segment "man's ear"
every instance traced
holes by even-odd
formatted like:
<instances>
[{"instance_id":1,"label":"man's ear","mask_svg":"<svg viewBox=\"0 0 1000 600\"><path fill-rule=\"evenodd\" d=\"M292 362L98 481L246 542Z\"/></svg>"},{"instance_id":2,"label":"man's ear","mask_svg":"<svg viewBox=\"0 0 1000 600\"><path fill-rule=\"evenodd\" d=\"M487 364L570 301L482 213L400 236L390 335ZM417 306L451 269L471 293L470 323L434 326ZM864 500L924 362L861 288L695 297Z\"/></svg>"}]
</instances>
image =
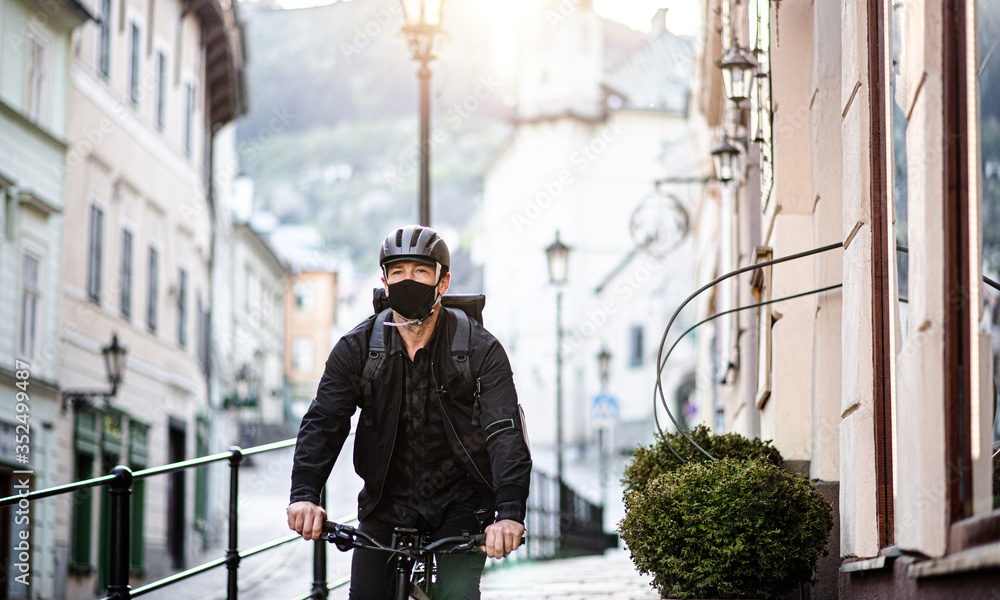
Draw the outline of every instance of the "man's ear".
<instances>
[{"instance_id":1,"label":"man's ear","mask_svg":"<svg viewBox=\"0 0 1000 600\"><path fill-rule=\"evenodd\" d=\"M450 285L451 273L449 272L442 277L438 287L440 295L444 295L447 291Z\"/></svg>"},{"instance_id":2,"label":"man's ear","mask_svg":"<svg viewBox=\"0 0 1000 600\"><path fill-rule=\"evenodd\" d=\"M385 293L385 294L388 298L389 292L389 286L387 282L385 277L383 276L381 279Z\"/></svg>"}]
</instances>

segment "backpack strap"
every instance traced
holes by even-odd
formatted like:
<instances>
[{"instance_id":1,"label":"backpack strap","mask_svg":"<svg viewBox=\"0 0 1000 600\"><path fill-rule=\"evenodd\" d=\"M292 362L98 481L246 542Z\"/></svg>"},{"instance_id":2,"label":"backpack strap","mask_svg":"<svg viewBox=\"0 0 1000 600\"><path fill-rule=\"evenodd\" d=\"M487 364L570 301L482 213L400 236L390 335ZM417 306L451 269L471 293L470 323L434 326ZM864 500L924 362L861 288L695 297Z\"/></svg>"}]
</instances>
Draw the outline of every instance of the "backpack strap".
<instances>
[{"instance_id":1,"label":"backpack strap","mask_svg":"<svg viewBox=\"0 0 1000 600\"><path fill-rule=\"evenodd\" d=\"M477 399L480 395L480 383L479 379L474 380L469 361L469 357L471 342L471 328L470 317L461 309L445 308L457 318L457 325L451 346L451 352L466 389L472 390Z\"/></svg>"},{"instance_id":2,"label":"backpack strap","mask_svg":"<svg viewBox=\"0 0 1000 600\"><path fill-rule=\"evenodd\" d=\"M367 361L363 370L360 383L363 395L363 402L362 411L365 416L364 421L365 426L373 426L371 404L372 406L372 382L382 363L386 353L385 336L385 321L391 317L392 309L388 307L376 317L369 340Z\"/></svg>"}]
</instances>

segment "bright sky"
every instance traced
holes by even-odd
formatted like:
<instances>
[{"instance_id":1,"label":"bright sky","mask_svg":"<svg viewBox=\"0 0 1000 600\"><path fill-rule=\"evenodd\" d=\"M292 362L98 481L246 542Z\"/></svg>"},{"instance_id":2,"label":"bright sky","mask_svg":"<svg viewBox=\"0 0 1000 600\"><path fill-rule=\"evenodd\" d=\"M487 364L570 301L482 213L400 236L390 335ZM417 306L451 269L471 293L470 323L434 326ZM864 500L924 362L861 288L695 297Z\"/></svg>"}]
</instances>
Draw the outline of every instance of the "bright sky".
<instances>
[{"instance_id":1,"label":"bright sky","mask_svg":"<svg viewBox=\"0 0 1000 600\"><path fill-rule=\"evenodd\" d=\"M702 3L691 0L594 0L595 11L605 17L641 31L649 31L652 17L660 7L668 8L667 26L671 31L678 34L693 35L697 32L701 17L700 12ZM539 3L539 0L507 0L500 2L493 0L472 0L483 3L496 14L496 19L501 22L514 18L531 5ZM279 0L278 4L287 8L299 8L329 4L339 1L352 1L350 0ZM447 4L445 10L445 20L447 20ZM564 0L573 4L575 0Z\"/></svg>"},{"instance_id":2,"label":"bright sky","mask_svg":"<svg viewBox=\"0 0 1000 600\"><path fill-rule=\"evenodd\" d=\"M594 6L596 12L607 18L624 24L634 29L642 31L649 31L652 17L659 8L668 8L667 25L669 30L676 34L693 35L697 33L700 24L702 3L691 0L594 0Z\"/></svg>"}]
</instances>

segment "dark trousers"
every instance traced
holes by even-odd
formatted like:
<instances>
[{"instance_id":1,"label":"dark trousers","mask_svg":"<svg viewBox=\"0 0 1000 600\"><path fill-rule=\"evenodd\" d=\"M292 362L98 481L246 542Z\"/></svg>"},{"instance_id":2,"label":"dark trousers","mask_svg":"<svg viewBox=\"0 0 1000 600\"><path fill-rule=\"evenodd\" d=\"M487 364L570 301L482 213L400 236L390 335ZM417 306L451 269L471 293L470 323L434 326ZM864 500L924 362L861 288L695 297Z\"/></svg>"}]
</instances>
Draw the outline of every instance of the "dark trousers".
<instances>
[{"instance_id":1,"label":"dark trousers","mask_svg":"<svg viewBox=\"0 0 1000 600\"><path fill-rule=\"evenodd\" d=\"M394 555L373 550L353 549L349 600L394 600L397 560ZM437 581L435 586L437 600L480 600L480 581L485 564L486 554L461 553L437 555ZM471 504L459 504L448 509L441 527L433 528L426 522L418 523L417 528L436 539L468 533L473 534L482 531ZM359 529L385 545L390 547L394 526L369 516L359 524Z\"/></svg>"}]
</instances>

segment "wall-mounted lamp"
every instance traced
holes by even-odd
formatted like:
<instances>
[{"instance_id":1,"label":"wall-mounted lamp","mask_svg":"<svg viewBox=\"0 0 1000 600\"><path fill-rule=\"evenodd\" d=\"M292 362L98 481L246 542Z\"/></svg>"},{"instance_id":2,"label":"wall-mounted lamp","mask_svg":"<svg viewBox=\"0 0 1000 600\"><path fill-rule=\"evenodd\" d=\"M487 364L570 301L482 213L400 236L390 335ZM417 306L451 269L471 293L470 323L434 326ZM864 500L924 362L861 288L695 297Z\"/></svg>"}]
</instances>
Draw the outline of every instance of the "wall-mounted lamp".
<instances>
[{"instance_id":1,"label":"wall-mounted lamp","mask_svg":"<svg viewBox=\"0 0 1000 600\"><path fill-rule=\"evenodd\" d=\"M736 169L735 164L740 150L729 142L730 138L724 134L718 146L714 148L711 152L715 169L716 177L720 182L727 183L733 179Z\"/></svg>"},{"instance_id":2,"label":"wall-mounted lamp","mask_svg":"<svg viewBox=\"0 0 1000 600\"><path fill-rule=\"evenodd\" d=\"M80 404L87 406L93 405L99 399L106 403L116 396L119 387L123 380L127 348L120 344L116 334L113 334L111 344L101 349L105 364L107 380L111 385L110 391L74 391L64 390L61 395L62 399L62 411L73 408Z\"/></svg>"},{"instance_id":3,"label":"wall-mounted lamp","mask_svg":"<svg viewBox=\"0 0 1000 600\"><path fill-rule=\"evenodd\" d=\"M754 71L757 65L753 60L743 53L739 46L734 44L717 64L722 71L724 89L727 99L737 103L750 97L751 89L754 79Z\"/></svg>"}]
</instances>

